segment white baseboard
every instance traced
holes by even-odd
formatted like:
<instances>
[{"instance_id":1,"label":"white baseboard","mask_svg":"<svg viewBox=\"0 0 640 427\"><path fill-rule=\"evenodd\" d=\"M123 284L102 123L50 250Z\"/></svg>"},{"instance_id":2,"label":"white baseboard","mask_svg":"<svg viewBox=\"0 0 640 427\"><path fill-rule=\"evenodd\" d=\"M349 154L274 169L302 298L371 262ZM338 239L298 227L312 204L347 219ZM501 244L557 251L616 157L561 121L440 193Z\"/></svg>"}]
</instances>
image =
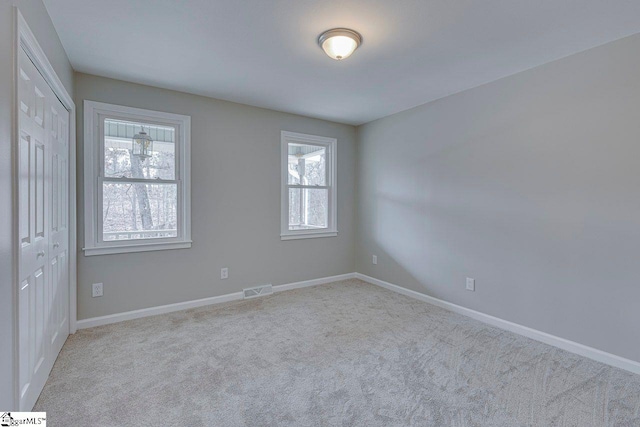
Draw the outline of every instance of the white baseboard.
<instances>
[{"instance_id":1,"label":"white baseboard","mask_svg":"<svg viewBox=\"0 0 640 427\"><path fill-rule=\"evenodd\" d=\"M274 293L293 289L301 288L323 284L344 280L353 279L356 277L356 273L349 273L340 275L332 276L304 281L281 285L273 286Z\"/></svg>"},{"instance_id":2,"label":"white baseboard","mask_svg":"<svg viewBox=\"0 0 640 427\"><path fill-rule=\"evenodd\" d=\"M243 299L243 291L212 297L159 306L102 316L79 320L77 322L77 329L83 329L145 317L174 312L193 308ZM273 286L273 293L294 289L318 285L343 280L355 278L355 272L346 274L321 278L281 285Z\"/></svg>"},{"instance_id":3,"label":"white baseboard","mask_svg":"<svg viewBox=\"0 0 640 427\"><path fill-rule=\"evenodd\" d=\"M236 292L230 294L176 303L125 312L102 316L79 320L77 322L77 329L84 329L104 325L145 317L168 313L214 304L218 304L231 301L243 299L243 292Z\"/></svg>"},{"instance_id":4,"label":"white baseboard","mask_svg":"<svg viewBox=\"0 0 640 427\"><path fill-rule=\"evenodd\" d=\"M562 338L524 326L489 315L451 303L387 282L359 273L355 273L356 278L421 301L426 302L500 328L559 348L596 361L629 371L636 374L640 374L640 362L631 360Z\"/></svg>"}]
</instances>

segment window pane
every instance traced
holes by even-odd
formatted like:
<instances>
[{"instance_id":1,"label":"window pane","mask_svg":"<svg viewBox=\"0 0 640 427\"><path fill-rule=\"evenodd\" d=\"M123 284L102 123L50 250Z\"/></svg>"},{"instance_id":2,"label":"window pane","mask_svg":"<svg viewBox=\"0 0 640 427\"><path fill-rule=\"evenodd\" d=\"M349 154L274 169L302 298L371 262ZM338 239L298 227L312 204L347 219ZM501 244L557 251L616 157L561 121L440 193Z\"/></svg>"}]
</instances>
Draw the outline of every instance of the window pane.
<instances>
[{"instance_id":1,"label":"window pane","mask_svg":"<svg viewBox=\"0 0 640 427\"><path fill-rule=\"evenodd\" d=\"M157 178L171 180L175 179L175 128L138 122L109 119L104 119L104 168L106 177L146 178L153 179ZM152 148L149 152L150 158L142 158L133 153L133 136L143 129L153 141Z\"/></svg>"},{"instance_id":2,"label":"window pane","mask_svg":"<svg viewBox=\"0 0 640 427\"><path fill-rule=\"evenodd\" d=\"M291 188L289 191L289 230L320 229L328 227L328 189L309 189Z\"/></svg>"},{"instance_id":3,"label":"window pane","mask_svg":"<svg viewBox=\"0 0 640 427\"><path fill-rule=\"evenodd\" d=\"M109 241L177 237L177 184L112 183L106 181L103 185L103 241Z\"/></svg>"},{"instance_id":4,"label":"window pane","mask_svg":"<svg viewBox=\"0 0 640 427\"><path fill-rule=\"evenodd\" d=\"M327 186L326 175L326 148L319 146L294 143L288 143L288 183L291 185L312 185Z\"/></svg>"}]
</instances>

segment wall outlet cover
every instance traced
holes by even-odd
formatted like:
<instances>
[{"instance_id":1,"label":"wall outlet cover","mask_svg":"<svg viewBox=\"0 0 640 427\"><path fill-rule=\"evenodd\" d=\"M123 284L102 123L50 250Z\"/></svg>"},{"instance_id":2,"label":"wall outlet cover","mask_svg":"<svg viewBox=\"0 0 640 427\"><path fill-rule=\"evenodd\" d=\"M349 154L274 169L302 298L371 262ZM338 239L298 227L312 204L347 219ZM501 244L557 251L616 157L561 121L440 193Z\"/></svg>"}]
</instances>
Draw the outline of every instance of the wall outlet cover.
<instances>
[{"instance_id":1,"label":"wall outlet cover","mask_svg":"<svg viewBox=\"0 0 640 427\"><path fill-rule=\"evenodd\" d=\"M475 291L475 279L471 278L466 278L466 289L470 291Z\"/></svg>"},{"instance_id":2,"label":"wall outlet cover","mask_svg":"<svg viewBox=\"0 0 640 427\"><path fill-rule=\"evenodd\" d=\"M99 297L103 296L103 283L96 283L92 284L92 297Z\"/></svg>"},{"instance_id":3,"label":"wall outlet cover","mask_svg":"<svg viewBox=\"0 0 640 427\"><path fill-rule=\"evenodd\" d=\"M223 280L228 279L229 275L229 269L227 268L222 268L221 271L221 280Z\"/></svg>"},{"instance_id":4,"label":"wall outlet cover","mask_svg":"<svg viewBox=\"0 0 640 427\"><path fill-rule=\"evenodd\" d=\"M378 260L377 255L372 255L372 264L376 265L378 264Z\"/></svg>"}]
</instances>

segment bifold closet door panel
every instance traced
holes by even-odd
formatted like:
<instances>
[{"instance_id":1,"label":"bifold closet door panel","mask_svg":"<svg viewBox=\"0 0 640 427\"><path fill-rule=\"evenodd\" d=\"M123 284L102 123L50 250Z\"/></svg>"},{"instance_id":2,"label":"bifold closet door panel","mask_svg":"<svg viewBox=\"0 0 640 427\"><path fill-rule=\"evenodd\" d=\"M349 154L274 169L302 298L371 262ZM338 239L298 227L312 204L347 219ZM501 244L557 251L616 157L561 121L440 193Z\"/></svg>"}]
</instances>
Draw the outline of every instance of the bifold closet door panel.
<instances>
[{"instance_id":1,"label":"bifold closet door panel","mask_svg":"<svg viewBox=\"0 0 640 427\"><path fill-rule=\"evenodd\" d=\"M19 354L18 366L20 409L30 410L44 385L58 353L68 334L68 199L68 161L69 115L24 51L20 49L18 69L18 208L19 212L18 223L19 255L18 324Z\"/></svg>"}]
</instances>

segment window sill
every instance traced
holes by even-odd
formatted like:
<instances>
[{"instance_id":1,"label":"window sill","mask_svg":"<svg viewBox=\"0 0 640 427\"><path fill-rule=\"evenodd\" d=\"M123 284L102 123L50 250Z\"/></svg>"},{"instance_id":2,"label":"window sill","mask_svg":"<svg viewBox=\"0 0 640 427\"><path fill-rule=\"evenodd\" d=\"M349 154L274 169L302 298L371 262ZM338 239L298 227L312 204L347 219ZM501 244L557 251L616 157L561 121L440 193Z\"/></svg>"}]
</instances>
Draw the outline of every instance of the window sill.
<instances>
[{"instance_id":1,"label":"window sill","mask_svg":"<svg viewBox=\"0 0 640 427\"><path fill-rule=\"evenodd\" d=\"M322 232L306 232L287 234L281 234L281 241L289 240L293 240L314 238L335 237L338 235L337 231L326 231Z\"/></svg>"},{"instance_id":2,"label":"window sill","mask_svg":"<svg viewBox=\"0 0 640 427\"><path fill-rule=\"evenodd\" d=\"M99 247L83 248L85 256L105 255L110 254L128 253L154 251L180 249L192 248L192 241L188 241L153 243L147 243L105 246Z\"/></svg>"}]
</instances>

